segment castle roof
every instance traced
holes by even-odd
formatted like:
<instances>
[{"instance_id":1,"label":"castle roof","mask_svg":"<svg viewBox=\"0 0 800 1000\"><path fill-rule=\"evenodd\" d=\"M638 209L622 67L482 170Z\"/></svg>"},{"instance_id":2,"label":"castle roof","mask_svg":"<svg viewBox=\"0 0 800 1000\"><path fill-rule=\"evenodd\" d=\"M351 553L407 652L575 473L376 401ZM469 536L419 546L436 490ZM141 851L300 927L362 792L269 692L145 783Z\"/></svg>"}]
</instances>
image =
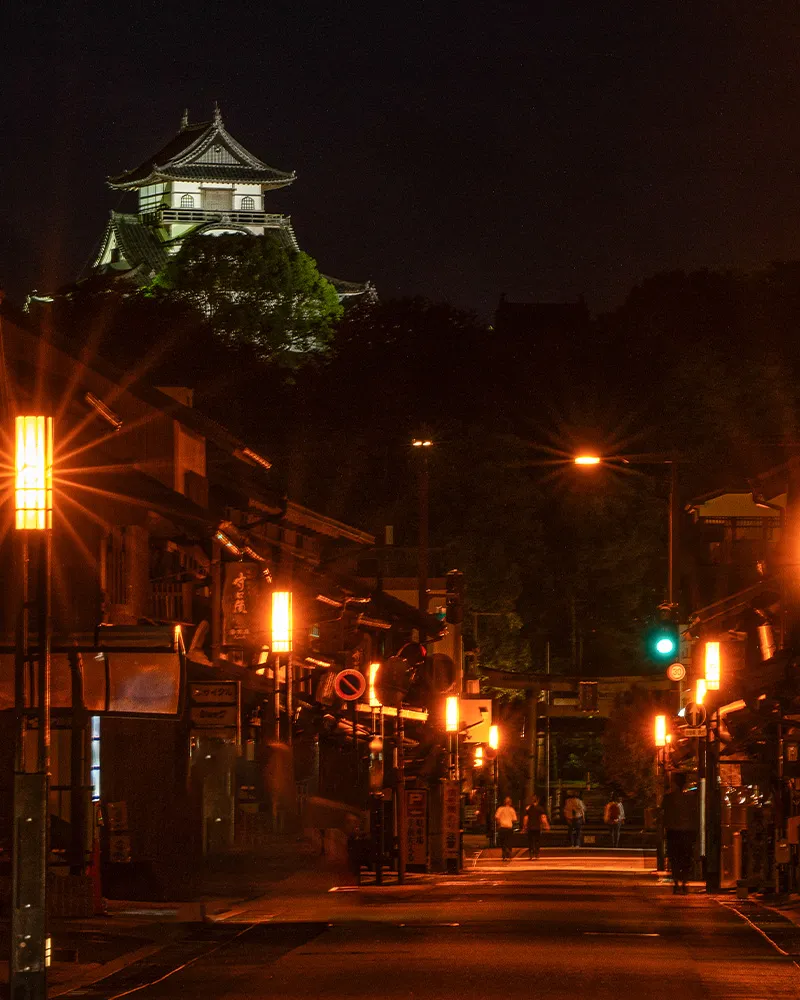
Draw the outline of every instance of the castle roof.
<instances>
[{"instance_id":1,"label":"castle roof","mask_svg":"<svg viewBox=\"0 0 800 1000\"><path fill-rule=\"evenodd\" d=\"M254 183L270 190L290 184L295 178L295 172L286 173L269 166L249 152L226 131L218 107L211 122L190 124L185 112L180 130L164 147L137 167L107 180L109 186L116 189L128 190L159 182L174 181L236 183Z\"/></svg>"}]
</instances>

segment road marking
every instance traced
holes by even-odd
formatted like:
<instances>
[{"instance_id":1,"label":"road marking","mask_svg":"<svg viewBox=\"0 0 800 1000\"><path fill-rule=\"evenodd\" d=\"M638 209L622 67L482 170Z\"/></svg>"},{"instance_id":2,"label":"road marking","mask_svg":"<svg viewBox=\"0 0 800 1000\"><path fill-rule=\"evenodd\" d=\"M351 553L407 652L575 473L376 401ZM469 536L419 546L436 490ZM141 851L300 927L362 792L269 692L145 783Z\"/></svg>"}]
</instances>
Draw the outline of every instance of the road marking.
<instances>
[{"instance_id":1,"label":"road marking","mask_svg":"<svg viewBox=\"0 0 800 1000\"><path fill-rule=\"evenodd\" d=\"M645 937L660 937L660 933L654 932L636 932L614 931L592 931L588 932L583 932L583 936L622 936Z\"/></svg>"}]
</instances>

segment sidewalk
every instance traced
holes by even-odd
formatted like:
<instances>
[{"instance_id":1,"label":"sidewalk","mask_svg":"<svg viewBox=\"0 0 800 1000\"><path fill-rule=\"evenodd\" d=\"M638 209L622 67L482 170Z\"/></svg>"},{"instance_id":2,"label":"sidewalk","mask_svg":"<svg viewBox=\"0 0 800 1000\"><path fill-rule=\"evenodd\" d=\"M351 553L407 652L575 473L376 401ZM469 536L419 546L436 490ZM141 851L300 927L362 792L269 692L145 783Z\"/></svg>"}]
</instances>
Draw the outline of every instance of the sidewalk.
<instances>
[{"instance_id":1,"label":"sidewalk","mask_svg":"<svg viewBox=\"0 0 800 1000\"><path fill-rule=\"evenodd\" d=\"M52 940L52 962L48 974L48 991L51 998L90 984L155 953L183 936L198 922L231 914L251 900L280 894L281 883L301 875L322 886L340 881L344 876L340 865L320 856L309 843L290 837L276 837L265 850L235 852L206 859L201 870L179 875L190 875L179 887L176 900L159 902L130 900L107 900L107 915L75 919L53 918L49 928ZM8 982L9 920L0 918L0 985Z\"/></svg>"}]
</instances>

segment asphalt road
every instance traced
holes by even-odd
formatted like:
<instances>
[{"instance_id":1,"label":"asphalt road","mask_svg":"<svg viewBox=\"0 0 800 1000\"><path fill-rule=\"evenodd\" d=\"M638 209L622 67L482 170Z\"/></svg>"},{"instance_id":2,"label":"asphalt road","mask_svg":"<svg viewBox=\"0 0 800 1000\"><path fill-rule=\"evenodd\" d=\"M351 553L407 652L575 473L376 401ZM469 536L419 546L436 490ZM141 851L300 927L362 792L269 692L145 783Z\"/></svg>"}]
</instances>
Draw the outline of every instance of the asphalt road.
<instances>
[{"instance_id":1,"label":"asphalt road","mask_svg":"<svg viewBox=\"0 0 800 1000\"><path fill-rule=\"evenodd\" d=\"M325 887L319 879L294 880L273 897L248 903L222 923L199 929L191 938L168 949L156 960L129 968L122 977L104 981L80 996L108 1000L132 995L142 1000L185 997L320 1000L344 998L438 1000L521 997L530 1000L575 997L600 1000L796 1000L800 997L800 954L800 929L760 908L761 932L750 919L756 911L730 897L714 900L698 888L688 897L677 896L637 855L617 856L614 871L605 859L575 856L561 861L556 853L540 864L519 860L504 865L492 856L474 858L463 876L420 877L407 886ZM780 950L765 937L773 925L780 928ZM130 990L156 979L161 980L132 994Z\"/></svg>"}]
</instances>

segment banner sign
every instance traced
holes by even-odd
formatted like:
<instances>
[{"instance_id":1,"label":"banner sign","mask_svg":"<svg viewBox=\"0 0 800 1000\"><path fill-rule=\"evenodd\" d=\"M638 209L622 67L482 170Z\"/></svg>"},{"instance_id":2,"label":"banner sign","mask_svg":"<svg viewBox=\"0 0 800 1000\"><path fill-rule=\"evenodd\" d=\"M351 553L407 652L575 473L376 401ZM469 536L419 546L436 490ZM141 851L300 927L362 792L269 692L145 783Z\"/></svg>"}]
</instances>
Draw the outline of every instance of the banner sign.
<instances>
[{"instance_id":1,"label":"banner sign","mask_svg":"<svg viewBox=\"0 0 800 1000\"><path fill-rule=\"evenodd\" d=\"M266 631L265 582L260 564L251 562L230 562L225 564L225 574L222 598L223 626L223 644L228 645L262 645Z\"/></svg>"},{"instance_id":2,"label":"banner sign","mask_svg":"<svg viewBox=\"0 0 800 1000\"><path fill-rule=\"evenodd\" d=\"M428 837L427 824L427 790L405 790L407 826L406 836L407 848L407 864L417 866L427 866L427 841Z\"/></svg>"},{"instance_id":3,"label":"banner sign","mask_svg":"<svg viewBox=\"0 0 800 1000\"><path fill-rule=\"evenodd\" d=\"M443 787L443 803L444 807L443 824L444 860L459 859L461 818L460 810L461 806L461 799L460 783L456 781L445 781Z\"/></svg>"}]
</instances>

